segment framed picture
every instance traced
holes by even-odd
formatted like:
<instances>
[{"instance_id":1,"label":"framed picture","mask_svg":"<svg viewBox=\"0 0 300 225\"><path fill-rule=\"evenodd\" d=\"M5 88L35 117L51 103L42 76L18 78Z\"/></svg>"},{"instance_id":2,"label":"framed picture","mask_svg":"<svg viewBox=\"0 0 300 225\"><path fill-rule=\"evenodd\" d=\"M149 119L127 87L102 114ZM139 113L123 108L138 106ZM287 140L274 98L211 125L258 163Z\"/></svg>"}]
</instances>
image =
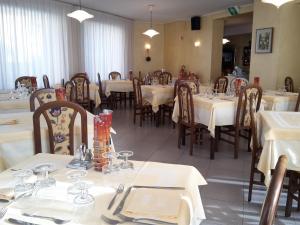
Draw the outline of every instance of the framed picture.
<instances>
[{"instance_id":1,"label":"framed picture","mask_svg":"<svg viewBox=\"0 0 300 225\"><path fill-rule=\"evenodd\" d=\"M273 32L273 28L265 28L261 29L257 29L256 32L256 45L255 49L256 53L272 53L272 44Z\"/></svg>"}]
</instances>

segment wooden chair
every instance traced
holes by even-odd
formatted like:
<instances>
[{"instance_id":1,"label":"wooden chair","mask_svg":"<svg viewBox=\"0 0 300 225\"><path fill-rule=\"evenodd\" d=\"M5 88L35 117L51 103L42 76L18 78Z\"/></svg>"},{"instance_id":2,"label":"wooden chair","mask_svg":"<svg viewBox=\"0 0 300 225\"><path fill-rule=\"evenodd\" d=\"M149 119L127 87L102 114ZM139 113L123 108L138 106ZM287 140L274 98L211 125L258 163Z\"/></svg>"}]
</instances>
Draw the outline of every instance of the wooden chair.
<instances>
[{"instance_id":1,"label":"wooden chair","mask_svg":"<svg viewBox=\"0 0 300 225\"><path fill-rule=\"evenodd\" d=\"M116 71L113 71L109 73L109 80L121 80L121 74L120 73Z\"/></svg>"},{"instance_id":2,"label":"wooden chair","mask_svg":"<svg viewBox=\"0 0 300 225\"><path fill-rule=\"evenodd\" d=\"M40 106L44 104L49 102L56 101L56 98L55 89L45 88L43 89L39 89L32 93L30 97L30 111L33 112L35 111L35 100L37 99L39 103Z\"/></svg>"},{"instance_id":3,"label":"wooden chair","mask_svg":"<svg viewBox=\"0 0 300 225\"><path fill-rule=\"evenodd\" d=\"M228 78L224 76L221 76L217 78L214 84L214 89L217 90L218 93L225 93L227 92L228 82Z\"/></svg>"},{"instance_id":4,"label":"wooden chair","mask_svg":"<svg viewBox=\"0 0 300 225\"><path fill-rule=\"evenodd\" d=\"M36 77L34 76L24 76L17 78L15 81L15 89L19 88L18 87L18 83L22 84L27 88L37 88L37 84Z\"/></svg>"},{"instance_id":5,"label":"wooden chair","mask_svg":"<svg viewBox=\"0 0 300 225\"><path fill-rule=\"evenodd\" d=\"M194 73L189 73L186 79L191 80L200 80L200 79L199 75L198 75Z\"/></svg>"},{"instance_id":6,"label":"wooden chair","mask_svg":"<svg viewBox=\"0 0 300 225\"><path fill-rule=\"evenodd\" d=\"M230 88L231 90L235 90L236 86L235 87L236 81L238 79L242 80L241 81L241 88L248 86L249 81L248 80L244 78L233 78L230 82Z\"/></svg>"},{"instance_id":7,"label":"wooden chair","mask_svg":"<svg viewBox=\"0 0 300 225\"><path fill-rule=\"evenodd\" d=\"M198 79L193 79L191 80L178 80L178 85L177 83L178 87L180 84L186 84L190 87L192 94L199 94L200 92L200 88L199 90L200 83ZM176 87L176 83L175 81L175 85ZM176 92L176 89L175 90Z\"/></svg>"},{"instance_id":8,"label":"wooden chair","mask_svg":"<svg viewBox=\"0 0 300 225\"><path fill-rule=\"evenodd\" d=\"M115 101L120 103L121 106L123 102L126 109L126 107L127 97L125 92L113 92L111 93L113 97L113 98ZM121 80L121 75L120 73L116 71L113 71L109 73L109 80ZM115 103L115 107L117 106Z\"/></svg>"},{"instance_id":9,"label":"wooden chair","mask_svg":"<svg viewBox=\"0 0 300 225\"><path fill-rule=\"evenodd\" d=\"M162 72L159 76L159 84L164 85L168 85L171 80L172 82L172 74L169 72Z\"/></svg>"},{"instance_id":10,"label":"wooden chair","mask_svg":"<svg viewBox=\"0 0 300 225\"><path fill-rule=\"evenodd\" d=\"M294 92L294 83L292 78L288 76L287 78L286 76L284 83L285 83L285 87L287 92Z\"/></svg>"},{"instance_id":11,"label":"wooden chair","mask_svg":"<svg viewBox=\"0 0 300 225\"><path fill-rule=\"evenodd\" d=\"M49 80L47 75L43 75L43 80L44 88L50 88L50 85Z\"/></svg>"},{"instance_id":12,"label":"wooden chair","mask_svg":"<svg viewBox=\"0 0 300 225\"><path fill-rule=\"evenodd\" d=\"M250 105L250 96L253 95L254 97L254 107L256 112L259 110L261 102L262 94L262 90L259 86L253 85L249 85L249 86L242 88L240 92L238 102L236 114L235 125L231 126L227 126L221 127L225 129L220 129L220 127L216 127L216 136L221 140L234 145L234 158L237 159L238 157L240 137L248 139L248 151L251 151L250 147L251 135L251 128ZM226 135L234 137L234 142L227 139L222 138L220 134L226 134ZM242 130L248 132L248 135L246 136L242 134Z\"/></svg>"},{"instance_id":13,"label":"wooden chair","mask_svg":"<svg viewBox=\"0 0 300 225\"><path fill-rule=\"evenodd\" d=\"M144 100L142 96L141 87L139 79L135 78L134 77L132 83L133 81L134 99L134 117L133 121L135 125L136 120L136 116L140 116L140 127L142 127L142 123L147 115L152 117L152 107L150 103Z\"/></svg>"},{"instance_id":14,"label":"wooden chair","mask_svg":"<svg viewBox=\"0 0 300 225\"><path fill-rule=\"evenodd\" d=\"M100 74L99 73L97 74L98 80L98 90L99 96L101 100L100 108L101 106L101 109L103 105L107 105L105 106L109 108L114 108L115 101L113 101L113 97L112 95L108 97L107 97L103 91L102 87L102 83Z\"/></svg>"},{"instance_id":15,"label":"wooden chair","mask_svg":"<svg viewBox=\"0 0 300 225\"><path fill-rule=\"evenodd\" d=\"M155 70L157 71L153 71L152 74L154 76L159 77L161 75L162 71L163 70Z\"/></svg>"},{"instance_id":16,"label":"wooden chair","mask_svg":"<svg viewBox=\"0 0 300 225\"><path fill-rule=\"evenodd\" d=\"M295 112L298 112L299 111L300 101L300 89L298 95L298 96L295 108Z\"/></svg>"},{"instance_id":17,"label":"wooden chair","mask_svg":"<svg viewBox=\"0 0 300 225\"><path fill-rule=\"evenodd\" d=\"M279 157L279 158L270 183L265 200L263 204L259 225L273 225L274 223L275 218L279 199L286 171L287 163L287 156L283 155Z\"/></svg>"},{"instance_id":18,"label":"wooden chair","mask_svg":"<svg viewBox=\"0 0 300 225\"><path fill-rule=\"evenodd\" d=\"M157 73L159 72L157 70L156 73L150 73L146 75L145 80L145 84L148 85L152 85L159 84L159 80L160 80L159 76L161 76ZM160 73L161 75L161 72Z\"/></svg>"},{"instance_id":19,"label":"wooden chair","mask_svg":"<svg viewBox=\"0 0 300 225\"><path fill-rule=\"evenodd\" d=\"M89 86L90 82L86 74L80 73L79 74L75 74L71 79L71 80L74 84L74 89L75 97L74 101L79 104L86 109L92 111L91 106L90 95Z\"/></svg>"},{"instance_id":20,"label":"wooden chair","mask_svg":"<svg viewBox=\"0 0 300 225\"><path fill-rule=\"evenodd\" d=\"M179 104L179 119L177 125L178 123L178 148L180 148L181 144L185 145L185 139L186 135L190 135L190 144L189 151L190 155L193 155L193 144L195 143L196 139L196 135L202 132L203 129L207 129L207 127L194 121L194 110L193 97L192 90L188 84L186 83L182 83L184 84L179 84L178 89L178 93L177 93Z\"/></svg>"},{"instance_id":21,"label":"wooden chair","mask_svg":"<svg viewBox=\"0 0 300 225\"><path fill-rule=\"evenodd\" d=\"M41 138L40 116L43 115L46 121L48 129L50 149L50 154L59 154L74 155L74 132L75 118L79 112L81 119L81 142L88 146L87 129L87 114L85 110L78 104L66 101L55 101L53 102L45 103L34 112L33 116L34 138L35 154L42 153Z\"/></svg>"},{"instance_id":22,"label":"wooden chair","mask_svg":"<svg viewBox=\"0 0 300 225\"><path fill-rule=\"evenodd\" d=\"M297 171L292 171L290 170L288 171L289 175L289 181L288 185L287 198L285 211L285 215L286 217L290 217L291 215L293 200L296 200L298 205L297 208L298 212L300 209L300 173Z\"/></svg>"},{"instance_id":23,"label":"wooden chair","mask_svg":"<svg viewBox=\"0 0 300 225\"><path fill-rule=\"evenodd\" d=\"M74 101L75 97L75 93L74 84L72 81L67 81L64 86L65 87L66 99L69 101Z\"/></svg>"},{"instance_id":24,"label":"wooden chair","mask_svg":"<svg viewBox=\"0 0 300 225\"><path fill-rule=\"evenodd\" d=\"M262 150L262 147L259 141L259 139L257 135L257 126L256 113L254 101L255 96L251 95L250 96L250 115L251 119L250 121L251 125L252 141L252 157L251 164L250 177L249 184L248 197L248 201L250 202L252 198L252 194L253 184L265 186L264 185L264 174L257 169L257 165L259 161ZM255 180L255 174L257 174L260 176L260 180Z\"/></svg>"}]
</instances>

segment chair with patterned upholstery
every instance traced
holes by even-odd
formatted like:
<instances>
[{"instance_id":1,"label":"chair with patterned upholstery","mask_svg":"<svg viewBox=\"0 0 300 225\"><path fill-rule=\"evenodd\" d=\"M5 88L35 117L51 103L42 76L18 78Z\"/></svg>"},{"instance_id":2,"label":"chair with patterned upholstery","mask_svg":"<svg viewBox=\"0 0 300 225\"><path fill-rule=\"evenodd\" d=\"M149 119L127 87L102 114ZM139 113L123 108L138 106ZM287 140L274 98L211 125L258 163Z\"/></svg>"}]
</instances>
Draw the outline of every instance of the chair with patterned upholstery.
<instances>
[{"instance_id":1,"label":"chair with patterned upholstery","mask_svg":"<svg viewBox=\"0 0 300 225\"><path fill-rule=\"evenodd\" d=\"M200 92L200 87L199 89L200 83L198 79L194 79L192 80L179 80L179 81L178 85L183 84L187 84L191 89L191 91L193 95L195 94L199 94Z\"/></svg>"},{"instance_id":2,"label":"chair with patterned upholstery","mask_svg":"<svg viewBox=\"0 0 300 225\"><path fill-rule=\"evenodd\" d=\"M67 81L64 86L65 90L66 99L69 101L74 101L75 97L75 93L74 84L72 81Z\"/></svg>"},{"instance_id":3,"label":"chair with patterned upholstery","mask_svg":"<svg viewBox=\"0 0 300 225\"><path fill-rule=\"evenodd\" d=\"M149 117L153 118L152 117L152 107L150 103L144 100L142 96L140 80L134 77L132 83L133 81L134 99L134 116L133 121L135 125L136 120L136 116L140 116L140 125L142 128L142 123L147 115Z\"/></svg>"},{"instance_id":4,"label":"chair with patterned upholstery","mask_svg":"<svg viewBox=\"0 0 300 225\"><path fill-rule=\"evenodd\" d=\"M288 76L287 78L286 76L284 83L285 83L285 87L287 92L294 92L294 83L292 78Z\"/></svg>"},{"instance_id":5,"label":"chair with patterned upholstery","mask_svg":"<svg viewBox=\"0 0 300 225\"><path fill-rule=\"evenodd\" d=\"M186 79L191 80L200 80L200 79L199 75L198 75L194 73L192 73L190 72L187 77Z\"/></svg>"},{"instance_id":6,"label":"chair with patterned upholstery","mask_svg":"<svg viewBox=\"0 0 300 225\"><path fill-rule=\"evenodd\" d=\"M257 120L256 118L257 114L255 109L254 100L255 95L250 95L250 115L251 119L250 121L251 125L252 141L252 152L250 174L249 184L248 197L248 201L250 202L252 198L252 195L253 185L259 185L264 186L264 174L260 171L257 168L257 167L260 157L262 150L262 146L260 143L257 132ZM261 178L259 179L255 179L255 174L256 174Z\"/></svg>"},{"instance_id":7,"label":"chair with patterned upholstery","mask_svg":"<svg viewBox=\"0 0 300 225\"><path fill-rule=\"evenodd\" d=\"M255 85L249 85L249 86L241 88L238 101L235 122L235 124L231 126L223 126L221 130L220 127L216 127L216 135L218 135L221 140L234 145L234 159L238 158L239 147L240 137L248 139L248 151L251 151L250 147L251 135L251 127L250 104L250 97L253 93L254 107L256 112L259 110L262 96L262 90L259 86ZM234 141L222 138L221 135L222 134L228 135L234 137ZM243 135L242 132L247 132L249 135Z\"/></svg>"},{"instance_id":8,"label":"chair with patterned upholstery","mask_svg":"<svg viewBox=\"0 0 300 225\"><path fill-rule=\"evenodd\" d=\"M151 74L158 77L161 75L162 71L163 70L155 70L157 71L153 71Z\"/></svg>"},{"instance_id":9,"label":"chair with patterned upholstery","mask_svg":"<svg viewBox=\"0 0 300 225\"><path fill-rule=\"evenodd\" d=\"M90 82L87 75L82 73L78 74L76 74L72 77L70 81L71 81L74 83L74 87L75 99L73 99L75 102L79 104L86 109L92 111L91 106L90 97L90 93L89 88Z\"/></svg>"},{"instance_id":10,"label":"chair with patterned upholstery","mask_svg":"<svg viewBox=\"0 0 300 225\"><path fill-rule=\"evenodd\" d=\"M81 134L81 142L88 146L87 129L87 114L85 110L78 104L67 101L56 101L50 102L44 104L35 111L33 115L34 138L35 154L42 153L40 118L42 114L47 124L49 138L50 154L58 154L73 155L75 147L74 145L74 141L75 127L75 119L78 114L80 114L81 122L80 126Z\"/></svg>"},{"instance_id":11,"label":"chair with patterned upholstery","mask_svg":"<svg viewBox=\"0 0 300 225\"><path fill-rule=\"evenodd\" d=\"M208 128L204 125L197 123L195 123L194 118L194 112L193 95L192 90L188 84L186 83L180 83L177 90L177 95L179 103L179 119L177 125L178 123L178 148L180 148L181 144L185 145L185 139L186 135L190 135L190 144L189 151L190 155L193 155L193 144L195 143L196 139L196 135L200 132L202 135L202 131L207 129Z\"/></svg>"},{"instance_id":12,"label":"chair with patterned upholstery","mask_svg":"<svg viewBox=\"0 0 300 225\"><path fill-rule=\"evenodd\" d=\"M300 100L300 89L298 95L298 96L295 108L295 112L299 112Z\"/></svg>"},{"instance_id":13,"label":"chair with patterned upholstery","mask_svg":"<svg viewBox=\"0 0 300 225\"><path fill-rule=\"evenodd\" d=\"M38 101L39 105L40 106L44 104L49 102L56 101L56 98L55 89L47 88L43 88L45 89L39 89L33 92L30 97L30 111L33 112L35 111L35 104L36 100Z\"/></svg>"},{"instance_id":14,"label":"chair with patterned upholstery","mask_svg":"<svg viewBox=\"0 0 300 225\"><path fill-rule=\"evenodd\" d=\"M217 78L214 84L214 89L217 90L218 93L226 93L227 91L228 82L228 78L224 76L221 76Z\"/></svg>"},{"instance_id":15,"label":"chair with patterned upholstery","mask_svg":"<svg viewBox=\"0 0 300 225\"><path fill-rule=\"evenodd\" d=\"M164 85L168 85L171 80L172 82L172 74L169 72L165 71L165 72L160 73L159 78L159 84Z\"/></svg>"},{"instance_id":16,"label":"chair with patterned upholstery","mask_svg":"<svg viewBox=\"0 0 300 225\"><path fill-rule=\"evenodd\" d=\"M23 86L29 89L35 89L37 88L37 84L36 77L34 76L21 76L23 77L18 77L15 81L15 89L19 88L18 87L18 84L25 85Z\"/></svg>"},{"instance_id":17,"label":"chair with patterned upholstery","mask_svg":"<svg viewBox=\"0 0 300 225\"><path fill-rule=\"evenodd\" d=\"M276 213L280 195L282 188L286 171L288 158L284 155L281 155L278 160L271 180L267 193L266 197L264 201L261 213L259 225L273 225L275 221Z\"/></svg>"},{"instance_id":18,"label":"chair with patterned upholstery","mask_svg":"<svg viewBox=\"0 0 300 225\"><path fill-rule=\"evenodd\" d=\"M236 89L237 79L241 80L241 83L240 88L242 88L247 86L249 82L247 79L243 78L238 78L236 77L232 79L230 83L230 85L229 85L231 90L234 90L238 91Z\"/></svg>"},{"instance_id":19,"label":"chair with patterned upholstery","mask_svg":"<svg viewBox=\"0 0 300 225\"><path fill-rule=\"evenodd\" d=\"M120 73L116 71L113 71L109 73L109 80L121 80L121 74Z\"/></svg>"},{"instance_id":20,"label":"chair with patterned upholstery","mask_svg":"<svg viewBox=\"0 0 300 225\"><path fill-rule=\"evenodd\" d=\"M43 80L44 88L50 88L50 85L49 80L47 75L43 75Z\"/></svg>"}]
</instances>

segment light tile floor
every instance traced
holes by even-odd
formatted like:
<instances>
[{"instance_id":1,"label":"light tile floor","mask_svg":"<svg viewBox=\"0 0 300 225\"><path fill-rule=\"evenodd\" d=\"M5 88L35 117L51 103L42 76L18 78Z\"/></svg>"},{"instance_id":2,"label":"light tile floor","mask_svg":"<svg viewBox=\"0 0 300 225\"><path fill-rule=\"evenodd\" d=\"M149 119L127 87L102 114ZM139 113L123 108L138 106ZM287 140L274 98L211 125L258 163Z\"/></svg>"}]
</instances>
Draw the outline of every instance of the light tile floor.
<instances>
[{"instance_id":1,"label":"light tile floor","mask_svg":"<svg viewBox=\"0 0 300 225\"><path fill-rule=\"evenodd\" d=\"M138 160L152 161L181 164L192 165L198 169L208 182L208 185L200 188L200 192L203 202L207 218L202 224L209 225L251 225L258 224L261 207L266 193L264 187L254 187L252 200L249 204L247 200L248 196L248 188L249 172L251 157L250 153L246 151L246 142L242 142L239 159L233 160L233 149L231 145L223 142L219 145L219 152L215 154L215 160L209 160L209 136L205 137L204 145L194 145L194 156L189 156L188 151L189 142L179 150L177 147L177 130L172 128L172 124L166 124L156 128L154 122L146 121L141 129L138 123L133 125L133 112L129 109L117 109L113 115L113 126L117 133L113 138L116 150L134 150L134 155L133 159ZM284 224L293 225L300 225L300 213L293 211L291 218L284 218L284 207L287 195L283 192L280 202L277 219L275 224L280 225Z\"/></svg>"}]
</instances>

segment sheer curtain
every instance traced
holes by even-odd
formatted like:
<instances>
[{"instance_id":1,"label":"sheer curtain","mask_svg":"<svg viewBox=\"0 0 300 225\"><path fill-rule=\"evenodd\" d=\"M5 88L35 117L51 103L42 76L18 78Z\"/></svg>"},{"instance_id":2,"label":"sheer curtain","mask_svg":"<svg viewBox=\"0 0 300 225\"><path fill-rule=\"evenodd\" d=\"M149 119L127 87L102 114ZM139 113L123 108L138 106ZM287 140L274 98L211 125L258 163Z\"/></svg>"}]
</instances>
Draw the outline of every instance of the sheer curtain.
<instances>
[{"instance_id":1,"label":"sheer curtain","mask_svg":"<svg viewBox=\"0 0 300 225\"><path fill-rule=\"evenodd\" d=\"M92 81L96 81L98 71L100 74L102 79L108 79L108 74L112 71L117 71L122 74L122 78L126 77L132 65L132 44L133 22L129 20L114 16L98 12L92 11L95 16L92 20L88 20L83 23L82 32L82 44L84 59L84 67L89 76Z\"/></svg>"},{"instance_id":2,"label":"sheer curtain","mask_svg":"<svg viewBox=\"0 0 300 225\"><path fill-rule=\"evenodd\" d=\"M70 35L70 21L65 15L72 10L72 6L48 0L0 0L0 89L13 88L15 79L20 76L29 75L33 75L38 76L38 86L42 87L42 75L47 74L51 84L60 83L62 78L68 79L69 75L69 58L70 52L68 40Z\"/></svg>"}]
</instances>

